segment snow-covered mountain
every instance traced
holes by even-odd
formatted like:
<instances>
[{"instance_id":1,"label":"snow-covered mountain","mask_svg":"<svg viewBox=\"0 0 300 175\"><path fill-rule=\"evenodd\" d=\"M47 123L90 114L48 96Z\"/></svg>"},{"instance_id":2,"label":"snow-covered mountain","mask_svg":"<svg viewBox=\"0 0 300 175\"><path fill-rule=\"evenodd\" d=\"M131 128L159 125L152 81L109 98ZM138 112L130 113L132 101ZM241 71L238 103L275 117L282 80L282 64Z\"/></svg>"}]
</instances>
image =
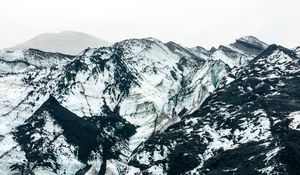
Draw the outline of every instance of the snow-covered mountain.
<instances>
[{"instance_id":1,"label":"snow-covered mountain","mask_svg":"<svg viewBox=\"0 0 300 175\"><path fill-rule=\"evenodd\" d=\"M83 50L89 47L93 48L97 48L111 45L112 44L104 40L91 35L79 32L69 31L62 31L64 32L56 33L45 33L37 36L25 42L9 48L5 50L18 50L29 49L31 48L40 50L48 52L57 52L72 55L77 55Z\"/></svg>"},{"instance_id":2,"label":"snow-covered mountain","mask_svg":"<svg viewBox=\"0 0 300 175\"><path fill-rule=\"evenodd\" d=\"M1 111L0 116L0 173L9 174L153 174L188 174L194 172L199 174L230 173L246 166L239 160L247 157L232 158L232 162L225 165L212 163L238 153L235 149L256 150L250 153L259 157L255 162L261 161L260 169L252 169L249 165L249 172L261 173L269 170L274 173L289 172L287 163L270 158L277 166L271 164L261 165L267 161L258 156L263 153L267 154L272 149L281 149L279 142L266 149L251 146L252 142L258 142L267 148L267 140L274 137L270 128L274 123L270 124L270 114L263 115L255 106L255 100L277 92L289 96L287 89L281 89L280 82L293 76L297 81L297 70L299 63L296 52L279 46L268 45L254 37L249 36L238 39L232 44L208 51L200 47L188 48L172 42L165 43L153 38L123 40L109 47L87 48L76 57L55 53L48 53L36 50L29 50L1 53L1 59L6 61L0 79ZM23 69L7 69L7 62L23 61L29 64ZM289 112L289 117L295 118L290 125L295 128L297 124L297 110ZM276 78L281 80L265 89L265 84ZM266 112L268 106L258 107ZM277 107L279 111L290 110ZM291 81L292 87L298 85ZM282 102L273 100L279 104ZM290 92L295 94L296 90Z\"/></svg>"},{"instance_id":3,"label":"snow-covered mountain","mask_svg":"<svg viewBox=\"0 0 300 175\"><path fill-rule=\"evenodd\" d=\"M299 147L300 149L299 114L300 101L299 86L300 81L299 73L300 59L293 51L276 45L271 45L263 52L252 60L244 67L233 73L234 81L220 88L207 98L200 108L193 113L184 117L181 121L169 127L165 132L155 135L134 151L125 174L143 173L147 174L242 174L298 174L300 161Z\"/></svg>"}]
</instances>

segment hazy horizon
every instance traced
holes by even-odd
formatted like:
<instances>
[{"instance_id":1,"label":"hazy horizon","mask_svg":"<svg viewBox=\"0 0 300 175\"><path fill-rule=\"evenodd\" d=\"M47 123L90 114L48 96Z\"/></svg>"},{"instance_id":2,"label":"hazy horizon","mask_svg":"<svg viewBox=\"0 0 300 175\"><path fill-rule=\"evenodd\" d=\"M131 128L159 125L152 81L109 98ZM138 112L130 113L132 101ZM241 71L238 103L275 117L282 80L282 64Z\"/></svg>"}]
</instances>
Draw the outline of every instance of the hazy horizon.
<instances>
[{"instance_id":1,"label":"hazy horizon","mask_svg":"<svg viewBox=\"0 0 300 175\"><path fill-rule=\"evenodd\" d=\"M276 43L290 48L295 47L300 45L300 36L297 31L300 31L300 23L297 22L300 15L300 1L294 0L263 0L191 0L187 1L171 0L129 0L125 1L119 0L104 1L96 0L46 0L42 1L36 0L4 0L0 2L0 18L1 22L0 37L0 49L7 48L24 42L38 35L45 33L58 33L62 31L74 31L89 34L110 42L115 42L131 38L139 38L154 37L164 42L173 41L188 47L202 46L208 49L212 47L216 47L222 44L226 45L243 36L251 35L256 37L269 44Z\"/></svg>"}]
</instances>

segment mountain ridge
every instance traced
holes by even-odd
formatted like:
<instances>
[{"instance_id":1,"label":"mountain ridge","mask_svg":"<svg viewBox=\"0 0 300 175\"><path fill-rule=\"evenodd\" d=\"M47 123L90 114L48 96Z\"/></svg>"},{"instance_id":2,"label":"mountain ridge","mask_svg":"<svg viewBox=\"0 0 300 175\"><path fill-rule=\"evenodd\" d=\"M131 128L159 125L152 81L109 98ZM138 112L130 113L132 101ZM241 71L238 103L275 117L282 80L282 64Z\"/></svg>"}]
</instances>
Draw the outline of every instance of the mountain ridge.
<instances>
[{"instance_id":1,"label":"mountain ridge","mask_svg":"<svg viewBox=\"0 0 300 175\"><path fill-rule=\"evenodd\" d=\"M254 37L242 37L233 43L210 51L200 48L188 48L174 42L164 43L154 38L130 39L118 42L109 47L87 48L75 57L65 58L58 64L49 64L38 69L34 67L23 71L0 73L0 95L1 99L0 132L0 167L7 174L20 173L22 167L26 167L34 174L111 174L190 174L195 173L199 174L245 172L236 167L236 159L232 158L232 166L217 161L245 150L258 149L248 154L268 153L274 149L281 149L275 146L261 147L265 140L277 135L275 131L269 129L270 114L259 110L251 111L257 108L253 103L257 99L265 103L263 97L280 104L282 99L276 97L276 92L285 94L291 99L297 100L296 89L287 91L282 83L288 83L292 87L297 87L297 68L299 60L296 51L275 45L268 45ZM287 111L290 124L282 131L297 134L297 112ZM82 153L84 139L90 143L96 143L94 148ZM65 109L68 122L63 122L59 113L60 109ZM112 144L104 150L103 138L108 138ZM14 54L3 58L10 61L19 58ZM43 58L50 63L53 54L49 53ZM248 129L238 125L243 121L247 122ZM288 108L295 109L296 103L286 104ZM281 172L280 166L274 166L274 173ZM297 171L295 165L284 164L292 167L290 172ZM38 149L34 146L44 144L49 146ZM289 110L280 108L275 105L273 110ZM265 168L262 161L258 161L261 169ZM33 165L41 160L47 163ZM119 153L111 157L107 157L111 153ZM254 172L262 174L268 170ZM26 54L23 60L30 60ZM122 129L129 128L128 134ZM119 131L127 135L123 138ZM283 118L277 117L280 124ZM48 142L52 138L57 138L52 142ZM244 110L237 115L240 108ZM254 171L250 165L249 172ZM76 128L81 128L79 134ZM249 118L245 117L249 111ZM22 134L19 129L26 132ZM84 133L90 133L83 137ZM34 149L30 150L31 145Z\"/></svg>"}]
</instances>

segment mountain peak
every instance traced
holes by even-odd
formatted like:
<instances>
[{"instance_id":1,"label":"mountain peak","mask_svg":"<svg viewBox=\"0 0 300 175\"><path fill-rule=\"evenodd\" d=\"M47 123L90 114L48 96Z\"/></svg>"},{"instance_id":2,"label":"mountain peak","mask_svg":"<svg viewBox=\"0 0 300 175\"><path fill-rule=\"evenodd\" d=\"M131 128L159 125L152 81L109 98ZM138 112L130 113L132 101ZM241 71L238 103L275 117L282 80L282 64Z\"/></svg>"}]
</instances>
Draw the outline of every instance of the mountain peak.
<instances>
[{"instance_id":1,"label":"mountain peak","mask_svg":"<svg viewBox=\"0 0 300 175\"><path fill-rule=\"evenodd\" d=\"M255 37L250 35L246 36L244 36L239 38L238 40L240 40L248 42L262 42L262 41Z\"/></svg>"},{"instance_id":2,"label":"mountain peak","mask_svg":"<svg viewBox=\"0 0 300 175\"><path fill-rule=\"evenodd\" d=\"M69 31L63 31L59 33L47 33L41 34L23 43L17 45L7 49L10 50L19 50L32 48L37 49L44 51L51 52L58 52L66 54L75 55L79 54L83 50L88 47L92 47L96 48L105 46L109 46L112 44L102 39L100 39L92 35L86 34L81 32Z\"/></svg>"},{"instance_id":3,"label":"mountain peak","mask_svg":"<svg viewBox=\"0 0 300 175\"><path fill-rule=\"evenodd\" d=\"M229 46L245 52L249 53L253 55L256 55L260 53L269 46L264 42L253 36L245 36L238 39L236 39L235 43L230 44Z\"/></svg>"},{"instance_id":4,"label":"mountain peak","mask_svg":"<svg viewBox=\"0 0 300 175\"><path fill-rule=\"evenodd\" d=\"M249 44L253 46L255 46L259 48L264 48L264 49L268 47L268 46L269 45L264 42L253 36L246 36L242 37L236 40L236 42L243 42Z\"/></svg>"},{"instance_id":5,"label":"mountain peak","mask_svg":"<svg viewBox=\"0 0 300 175\"><path fill-rule=\"evenodd\" d=\"M269 45L263 52L261 52L257 57L259 58L266 57L270 55L276 51L277 50L281 51L285 54L291 57L297 57L297 56L296 52L293 51L282 46L274 44Z\"/></svg>"}]
</instances>

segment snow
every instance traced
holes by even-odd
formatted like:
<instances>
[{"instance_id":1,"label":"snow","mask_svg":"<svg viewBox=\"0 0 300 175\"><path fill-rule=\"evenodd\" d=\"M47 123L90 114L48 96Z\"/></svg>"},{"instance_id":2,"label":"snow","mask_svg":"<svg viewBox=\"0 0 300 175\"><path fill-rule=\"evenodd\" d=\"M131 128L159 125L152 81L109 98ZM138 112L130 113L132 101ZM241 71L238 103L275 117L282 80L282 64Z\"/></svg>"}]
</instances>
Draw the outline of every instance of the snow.
<instances>
[{"instance_id":1,"label":"snow","mask_svg":"<svg viewBox=\"0 0 300 175\"><path fill-rule=\"evenodd\" d=\"M25 153L20 150L22 149L18 146L16 147L15 147L9 151L9 154L5 154L1 155L0 162L0 174L3 173L5 174L3 175L12 175L16 173L17 172L11 172L10 170L10 166L16 163L21 163L25 162L26 158L25 157Z\"/></svg>"},{"instance_id":2,"label":"snow","mask_svg":"<svg viewBox=\"0 0 300 175\"><path fill-rule=\"evenodd\" d=\"M126 173L128 175L135 175L140 173L140 169L133 166L129 166L128 168L127 166Z\"/></svg>"},{"instance_id":3,"label":"snow","mask_svg":"<svg viewBox=\"0 0 300 175\"><path fill-rule=\"evenodd\" d=\"M221 130L216 130L212 128L208 125L205 125L204 128L201 129L200 135L201 137L204 133L208 133L209 134L209 138L213 139L212 140L207 147L207 148L202 156L203 156L203 160L206 160L214 156L214 151L216 151L222 148L224 150L232 149L237 146L235 146L233 140L229 140L223 136L229 135L231 131L229 130L231 129Z\"/></svg>"},{"instance_id":4,"label":"snow","mask_svg":"<svg viewBox=\"0 0 300 175\"><path fill-rule=\"evenodd\" d=\"M117 175L121 174L119 173L119 169L117 163L111 160L107 160L106 175Z\"/></svg>"},{"instance_id":5,"label":"snow","mask_svg":"<svg viewBox=\"0 0 300 175\"><path fill-rule=\"evenodd\" d=\"M102 160L100 159L96 159L92 162L89 163L92 165L90 169L84 174L86 175L97 175L99 172L102 164Z\"/></svg>"},{"instance_id":6,"label":"snow","mask_svg":"<svg viewBox=\"0 0 300 175\"><path fill-rule=\"evenodd\" d=\"M244 121L240 126L243 130L235 129L233 132L233 133L238 140L236 140L240 143L246 143L250 141L257 141L264 140L270 138L271 134L270 129L270 122L266 114L262 109L257 109L259 110L254 111L253 115L254 115L259 117L255 124L254 120L246 119Z\"/></svg>"},{"instance_id":7,"label":"snow","mask_svg":"<svg viewBox=\"0 0 300 175\"><path fill-rule=\"evenodd\" d=\"M262 109L257 109L259 110L255 110L253 113L253 115L257 116L258 115L267 117L265 116L267 116L266 112Z\"/></svg>"},{"instance_id":8,"label":"snow","mask_svg":"<svg viewBox=\"0 0 300 175\"><path fill-rule=\"evenodd\" d=\"M8 63L0 60L0 73L5 73L9 72L16 73L25 72L27 70L28 66L27 64L26 66L26 64L22 62L12 63Z\"/></svg>"},{"instance_id":9,"label":"snow","mask_svg":"<svg viewBox=\"0 0 300 175\"><path fill-rule=\"evenodd\" d=\"M163 167L155 165L153 166L152 166L147 170L150 172L154 174L159 175L166 174L163 169Z\"/></svg>"},{"instance_id":10,"label":"snow","mask_svg":"<svg viewBox=\"0 0 300 175\"><path fill-rule=\"evenodd\" d=\"M6 152L11 150L13 147L17 146L17 144L14 140L12 134L7 134L9 135L6 135L0 143L0 156L1 156L6 153Z\"/></svg>"},{"instance_id":11,"label":"snow","mask_svg":"<svg viewBox=\"0 0 300 175\"><path fill-rule=\"evenodd\" d=\"M54 66L61 65L66 63L70 60L71 56L69 56L57 53L47 53L37 50L30 49L28 50L6 51L0 51L0 73L21 73L33 71L38 68L40 71L40 68L49 68Z\"/></svg>"},{"instance_id":12,"label":"snow","mask_svg":"<svg viewBox=\"0 0 300 175\"><path fill-rule=\"evenodd\" d=\"M273 172L274 166L269 166L258 170L258 172L265 174L271 174Z\"/></svg>"},{"instance_id":13,"label":"snow","mask_svg":"<svg viewBox=\"0 0 300 175\"><path fill-rule=\"evenodd\" d=\"M237 170L237 168L233 168L235 169L231 169L221 170L224 172L232 172Z\"/></svg>"},{"instance_id":14,"label":"snow","mask_svg":"<svg viewBox=\"0 0 300 175\"><path fill-rule=\"evenodd\" d=\"M231 58L227 57L223 52L224 51L219 50L213 53L215 54L212 55L212 59L216 60L220 60L227 64L228 66L232 68L238 64L236 61Z\"/></svg>"},{"instance_id":15,"label":"snow","mask_svg":"<svg viewBox=\"0 0 300 175\"><path fill-rule=\"evenodd\" d=\"M290 124L289 125L290 128L295 130L299 130L300 132L300 111L296 111L289 114L289 119L290 119L292 120Z\"/></svg>"},{"instance_id":16,"label":"snow","mask_svg":"<svg viewBox=\"0 0 300 175\"><path fill-rule=\"evenodd\" d=\"M272 150L266 153L266 156L265 161L268 163L270 159L271 159L278 154L279 151L283 149L282 147L277 147Z\"/></svg>"}]
</instances>

